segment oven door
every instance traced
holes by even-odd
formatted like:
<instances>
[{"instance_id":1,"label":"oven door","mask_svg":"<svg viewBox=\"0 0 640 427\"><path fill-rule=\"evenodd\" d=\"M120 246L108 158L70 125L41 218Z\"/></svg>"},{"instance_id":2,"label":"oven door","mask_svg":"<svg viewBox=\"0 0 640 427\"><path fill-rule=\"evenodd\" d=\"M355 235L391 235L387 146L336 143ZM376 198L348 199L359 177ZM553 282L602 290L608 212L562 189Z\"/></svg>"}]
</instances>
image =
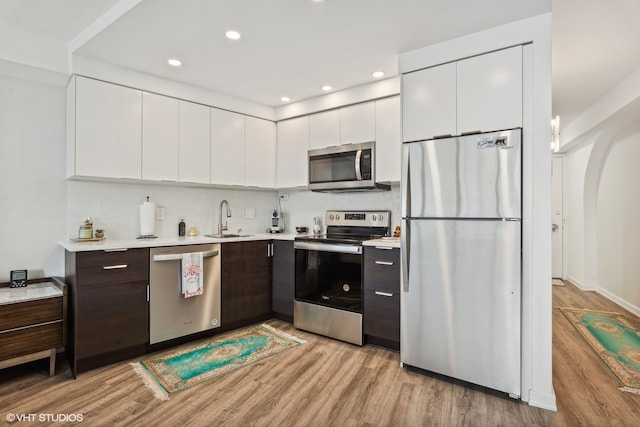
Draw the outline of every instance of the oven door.
<instances>
[{"instance_id":1,"label":"oven door","mask_svg":"<svg viewBox=\"0 0 640 427\"><path fill-rule=\"evenodd\" d=\"M337 244L298 241L294 243L295 253L295 300L358 313L362 313L363 306L362 273L362 247L358 245Z\"/></svg>"}]
</instances>

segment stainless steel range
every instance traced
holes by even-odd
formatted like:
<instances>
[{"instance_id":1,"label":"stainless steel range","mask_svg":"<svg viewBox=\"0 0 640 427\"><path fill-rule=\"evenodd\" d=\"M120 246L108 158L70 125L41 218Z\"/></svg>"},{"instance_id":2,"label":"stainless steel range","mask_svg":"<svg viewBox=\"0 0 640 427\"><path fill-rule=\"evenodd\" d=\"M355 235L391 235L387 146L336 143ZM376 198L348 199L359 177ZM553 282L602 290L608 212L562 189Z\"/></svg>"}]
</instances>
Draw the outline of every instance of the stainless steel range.
<instances>
[{"instance_id":1,"label":"stainless steel range","mask_svg":"<svg viewBox=\"0 0 640 427\"><path fill-rule=\"evenodd\" d=\"M295 252L295 282L294 327L359 345L363 345L363 289L362 272L363 268L362 241L369 240L390 235L390 211L333 211L326 211L325 222L327 227L326 234L296 237L294 244Z\"/></svg>"}]
</instances>

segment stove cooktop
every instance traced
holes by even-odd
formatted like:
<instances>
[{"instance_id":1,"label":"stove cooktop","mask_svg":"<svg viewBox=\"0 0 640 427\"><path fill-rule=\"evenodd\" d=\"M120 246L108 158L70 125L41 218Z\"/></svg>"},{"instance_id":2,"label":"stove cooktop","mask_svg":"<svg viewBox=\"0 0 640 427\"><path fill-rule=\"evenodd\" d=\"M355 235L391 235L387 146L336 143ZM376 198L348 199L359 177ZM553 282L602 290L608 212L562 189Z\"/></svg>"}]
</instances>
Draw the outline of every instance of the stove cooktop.
<instances>
[{"instance_id":1,"label":"stove cooktop","mask_svg":"<svg viewBox=\"0 0 640 427\"><path fill-rule=\"evenodd\" d=\"M316 235L312 235L296 236L295 240L310 241L321 243L332 243L353 244L360 245L364 241L384 237L390 235L390 211L340 211L332 210L325 213L325 222L327 229L326 234Z\"/></svg>"}]
</instances>

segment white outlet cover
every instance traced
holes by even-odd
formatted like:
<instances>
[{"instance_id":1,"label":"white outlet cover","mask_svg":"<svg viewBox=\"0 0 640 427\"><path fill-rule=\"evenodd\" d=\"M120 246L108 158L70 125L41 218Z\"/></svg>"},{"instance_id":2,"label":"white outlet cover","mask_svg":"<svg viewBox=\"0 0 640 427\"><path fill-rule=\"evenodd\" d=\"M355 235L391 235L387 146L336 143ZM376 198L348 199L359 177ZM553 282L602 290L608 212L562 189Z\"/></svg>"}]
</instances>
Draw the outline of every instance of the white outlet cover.
<instances>
[{"instance_id":1,"label":"white outlet cover","mask_svg":"<svg viewBox=\"0 0 640 427\"><path fill-rule=\"evenodd\" d=\"M255 208L245 208L245 219L255 219Z\"/></svg>"},{"instance_id":2,"label":"white outlet cover","mask_svg":"<svg viewBox=\"0 0 640 427\"><path fill-rule=\"evenodd\" d=\"M165 207L156 207L156 220L164 220L165 218Z\"/></svg>"}]
</instances>

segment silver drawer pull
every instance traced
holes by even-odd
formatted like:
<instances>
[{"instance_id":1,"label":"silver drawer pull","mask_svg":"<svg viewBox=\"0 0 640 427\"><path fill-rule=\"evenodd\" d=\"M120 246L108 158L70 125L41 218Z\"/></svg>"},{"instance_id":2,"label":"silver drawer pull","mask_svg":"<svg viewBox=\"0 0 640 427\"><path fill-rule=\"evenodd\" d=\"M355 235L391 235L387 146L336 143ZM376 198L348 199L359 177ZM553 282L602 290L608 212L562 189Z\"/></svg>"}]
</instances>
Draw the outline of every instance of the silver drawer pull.
<instances>
[{"instance_id":1,"label":"silver drawer pull","mask_svg":"<svg viewBox=\"0 0 640 427\"><path fill-rule=\"evenodd\" d=\"M383 292L379 291L374 291L376 295L388 297L393 297L394 294L392 293Z\"/></svg>"},{"instance_id":2,"label":"silver drawer pull","mask_svg":"<svg viewBox=\"0 0 640 427\"><path fill-rule=\"evenodd\" d=\"M105 249L104 252L125 252L129 249L125 248L118 248L114 249Z\"/></svg>"},{"instance_id":3,"label":"silver drawer pull","mask_svg":"<svg viewBox=\"0 0 640 427\"><path fill-rule=\"evenodd\" d=\"M118 264L120 265L103 266L103 269L106 270L120 269L124 269L128 267L128 265L126 264Z\"/></svg>"},{"instance_id":4,"label":"silver drawer pull","mask_svg":"<svg viewBox=\"0 0 640 427\"><path fill-rule=\"evenodd\" d=\"M388 246L375 246L375 249L382 250L392 250L395 248Z\"/></svg>"},{"instance_id":5,"label":"silver drawer pull","mask_svg":"<svg viewBox=\"0 0 640 427\"><path fill-rule=\"evenodd\" d=\"M394 262L386 261L380 261L376 260L375 263L379 265L383 265L390 266L394 264Z\"/></svg>"}]
</instances>

